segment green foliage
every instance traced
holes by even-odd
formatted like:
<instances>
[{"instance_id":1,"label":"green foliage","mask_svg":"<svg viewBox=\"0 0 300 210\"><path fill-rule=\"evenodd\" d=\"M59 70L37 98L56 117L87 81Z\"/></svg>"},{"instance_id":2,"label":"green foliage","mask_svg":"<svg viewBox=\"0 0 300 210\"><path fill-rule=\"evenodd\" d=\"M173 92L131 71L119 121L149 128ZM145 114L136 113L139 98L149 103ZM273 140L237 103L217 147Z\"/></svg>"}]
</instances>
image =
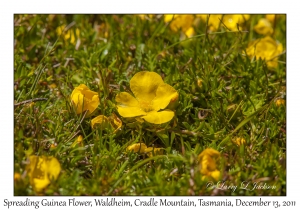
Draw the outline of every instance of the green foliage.
<instances>
[{"instance_id":1,"label":"green foliage","mask_svg":"<svg viewBox=\"0 0 300 210\"><path fill-rule=\"evenodd\" d=\"M285 54L280 55L277 69L269 69L262 59L250 59L244 53L251 39L263 37L251 29L263 15L253 15L245 24L249 32L231 32L221 29L217 32L207 33L205 23L195 26L196 36L182 41L181 31L173 32L160 16L142 19L137 15L14 15L14 98L15 102L14 119L14 172L24 174L27 155L47 155L55 156L61 164L62 170L58 180L50 184L41 194L48 195L286 195L286 109L284 105L276 106L276 99L285 98L286 90L286 75ZM119 116L115 106L115 97L117 93L124 91L130 92L129 82L133 75L142 70L154 71L161 75L165 82L174 87L179 93L179 100L174 119L168 123L156 126L129 121ZM101 114L109 117L114 112L124 122L121 130L114 134L112 130L91 129L90 119L75 115L70 99L71 91L80 84L85 84L92 90L99 93L100 103L93 117ZM277 189L248 191L240 189L233 192L229 190L215 190L206 188L206 181L202 177L197 157L204 149L210 147L216 149L222 154L218 167L222 175L221 180L239 187L243 181L252 182L259 182L275 185ZM148 146L163 147L164 154L151 157L126 151L126 147L136 142L143 142ZM15 181L14 195L37 195L30 185L28 176ZM281 17L276 24L274 36L285 48L286 38L285 17ZM239 146L235 145L232 140L237 136L245 138L246 144ZM83 144L73 144L79 135L83 135ZM61 26L65 26L65 34L59 35L56 29ZM75 41L65 36L68 32L73 32ZM30 103L21 103L25 100L44 98Z\"/></svg>"}]
</instances>

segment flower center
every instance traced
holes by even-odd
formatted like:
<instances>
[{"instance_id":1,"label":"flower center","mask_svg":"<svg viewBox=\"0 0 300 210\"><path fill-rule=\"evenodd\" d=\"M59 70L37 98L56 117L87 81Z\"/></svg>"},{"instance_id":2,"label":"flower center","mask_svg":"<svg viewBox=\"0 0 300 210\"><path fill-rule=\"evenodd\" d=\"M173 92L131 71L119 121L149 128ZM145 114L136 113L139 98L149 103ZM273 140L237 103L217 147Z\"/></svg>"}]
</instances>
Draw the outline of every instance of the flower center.
<instances>
[{"instance_id":1,"label":"flower center","mask_svg":"<svg viewBox=\"0 0 300 210\"><path fill-rule=\"evenodd\" d=\"M150 112L150 111L154 110L152 106L152 102L146 101L139 101L139 105L141 109L142 110L146 112Z\"/></svg>"}]
</instances>

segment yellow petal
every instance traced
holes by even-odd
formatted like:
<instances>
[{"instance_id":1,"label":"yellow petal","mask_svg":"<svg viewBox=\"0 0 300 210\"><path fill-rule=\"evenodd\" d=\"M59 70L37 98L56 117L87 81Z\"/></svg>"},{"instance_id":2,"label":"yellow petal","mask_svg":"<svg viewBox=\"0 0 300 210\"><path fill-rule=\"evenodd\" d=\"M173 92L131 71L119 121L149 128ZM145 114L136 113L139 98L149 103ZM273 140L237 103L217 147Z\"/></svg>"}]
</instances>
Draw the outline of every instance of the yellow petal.
<instances>
[{"instance_id":1,"label":"yellow petal","mask_svg":"<svg viewBox=\"0 0 300 210\"><path fill-rule=\"evenodd\" d=\"M185 35L190 38L191 37L195 34L194 28L192 27L190 27L185 31Z\"/></svg>"},{"instance_id":2,"label":"yellow petal","mask_svg":"<svg viewBox=\"0 0 300 210\"><path fill-rule=\"evenodd\" d=\"M146 151L144 150L148 147L143 143L136 143L134 144L133 144L127 147L126 149L127 151L131 151L143 153Z\"/></svg>"},{"instance_id":3,"label":"yellow petal","mask_svg":"<svg viewBox=\"0 0 300 210\"><path fill-rule=\"evenodd\" d=\"M283 99L277 99L275 103L277 107L278 106L285 105L285 100Z\"/></svg>"},{"instance_id":4,"label":"yellow petal","mask_svg":"<svg viewBox=\"0 0 300 210\"><path fill-rule=\"evenodd\" d=\"M210 170L209 171L208 167L210 163L208 159L206 158L209 156L205 155L201 160L200 165L201 165L201 169L200 171L201 173L206 175L209 174Z\"/></svg>"},{"instance_id":5,"label":"yellow petal","mask_svg":"<svg viewBox=\"0 0 300 210\"><path fill-rule=\"evenodd\" d=\"M99 103L99 99L98 94L96 95L94 95L87 105L85 109L89 110L88 111L87 115L90 115L98 106L100 102ZM94 93L96 93L95 91Z\"/></svg>"},{"instance_id":6,"label":"yellow petal","mask_svg":"<svg viewBox=\"0 0 300 210\"><path fill-rule=\"evenodd\" d=\"M147 102L151 102L155 97L158 86L164 83L160 75L154 72L144 71L142 71L135 74L130 81L130 86L131 90L139 102L143 101Z\"/></svg>"},{"instance_id":7,"label":"yellow petal","mask_svg":"<svg viewBox=\"0 0 300 210\"><path fill-rule=\"evenodd\" d=\"M174 18L170 24L170 26L171 30L176 32L177 31L180 29L184 32L185 32L193 25L194 19L194 15L184 15L178 14L180 15L174 15ZM165 23L167 18L167 20L170 20L170 17L166 17L165 15Z\"/></svg>"},{"instance_id":8,"label":"yellow petal","mask_svg":"<svg viewBox=\"0 0 300 210\"><path fill-rule=\"evenodd\" d=\"M70 30L69 30L65 32L64 39L67 40L69 39L71 35Z\"/></svg>"},{"instance_id":9,"label":"yellow petal","mask_svg":"<svg viewBox=\"0 0 300 210\"><path fill-rule=\"evenodd\" d=\"M257 33L265 35L270 34L274 33L273 32L272 24L267 20L269 19L261 18L258 22L258 24L254 26L254 29Z\"/></svg>"},{"instance_id":10,"label":"yellow petal","mask_svg":"<svg viewBox=\"0 0 300 210\"><path fill-rule=\"evenodd\" d=\"M126 107L139 107L139 103L133 96L126 92L122 92L118 94L117 93L116 99L115 99L119 106Z\"/></svg>"},{"instance_id":11,"label":"yellow petal","mask_svg":"<svg viewBox=\"0 0 300 210\"><path fill-rule=\"evenodd\" d=\"M84 111L83 107L84 101L84 96L79 91L75 89L72 93L71 98L72 101L76 111L76 114L79 114L83 112Z\"/></svg>"},{"instance_id":12,"label":"yellow petal","mask_svg":"<svg viewBox=\"0 0 300 210\"><path fill-rule=\"evenodd\" d=\"M174 15L164 15L164 22L166 22L166 23L171 21L173 19Z\"/></svg>"},{"instance_id":13,"label":"yellow petal","mask_svg":"<svg viewBox=\"0 0 300 210\"><path fill-rule=\"evenodd\" d=\"M74 33L73 29L71 32L70 30L71 39L70 41L73 45L75 42L76 38L74 34Z\"/></svg>"},{"instance_id":14,"label":"yellow petal","mask_svg":"<svg viewBox=\"0 0 300 210\"><path fill-rule=\"evenodd\" d=\"M43 179L33 178L33 180L31 184L37 192L41 191L45 188L50 184L50 180L46 177Z\"/></svg>"},{"instance_id":15,"label":"yellow petal","mask_svg":"<svg viewBox=\"0 0 300 210\"><path fill-rule=\"evenodd\" d=\"M143 118L145 120L150 123L156 124L160 124L168 122L174 117L174 112L170 110L163 110L165 111L158 112L154 111L148 112L146 116L140 117Z\"/></svg>"},{"instance_id":16,"label":"yellow petal","mask_svg":"<svg viewBox=\"0 0 300 210\"><path fill-rule=\"evenodd\" d=\"M76 27L75 33L78 38L80 34L80 30L77 28Z\"/></svg>"},{"instance_id":17,"label":"yellow petal","mask_svg":"<svg viewBox=\"0 0 300 210\"><path fill-rule=\"evenodd\" d=\"M65 27L64 25L61 26L56 29L56 31L58 36L60 36L62 33Z\"/></svg>"},{"instance_id":18,"label":"yellow petal","mask_svg":"<svg viewBox=\"0 0 300 210\"><path fill-rule=\"evenodd\" d=\"M276 55L281 54L283 51L283 46L280 42L278 45L277 43L277 50Z\"/></svg>"},{"instance_id":19,"label":"yellow petal","mask_svg":"<svg viewBox=\"0 0 300 210\"><path fill-rule=\"evenodd\" d=\"M250 15L249 14L245 14L243 15L242 15L245 21L249 20L250 19Z\"/></svg>"},{"instance_id":20,"label":"yellow petal","mask_svg":"<svg viewBox=\"0 0 300 210\"><path fill-rule=\"evenodd\" d=\"M117 106L118 113L123 117L133 117L146 115L147 113L142 110L140 109L142 108L136 107L125 107Z\"/></svg>"},{"instance_id":21,"label":"yellow petal","mask_svg":"<svg viewBox=\"0 0 300 210\"><path fill-rule=\"evenodd\" d=\"M100 128L104 129L108 127L109 125L108 119L107 117L103 115L100 115L96 117L91 120L91 127L94 129L98 124L100 127Z\"/></svg>"},{"instance_id":22,"label":"yellow petal","mask_svg":"<svg viewBox=\"0 0 300 210\"><path fill-rule=\"evenodd\" d=\"M83 138L80 134L77 139L77 143L81 143L83 139Z\"/></svg>"},{"instance_id":23,"label":"yellow petal","mask_svg":"<svg viewBox=\"0 0 300 210\"><path fill-rule=\"evenodd\" d=\"M54 157L47 157L47 174L49 179L51 180L55 180L57 179L60 172L61 171L61 167L59 161Z\"/></svg>"},{"instance_id":24,"label":"yellow petal","mask_svg":"<svg viewBox=\"0 0 300 210\"><path fill-rule=\"evenodd\" d=\"M77 145L78 145L82 146L83 144L82 143L83 139L82 135L79 135L76 140L72 143L71 147L73 148Z\"/></svg>"},{"instance_id":25,"label":"yellow petal","mask_svg":"<svg viewBox=\"0 0 300 210\"><path fill-rule=\"evenodd\" d=\"M119 113L122 117L134 117L144 115L147 113L145 112L140 108L139 103L133 96L126 92L120 92L116 97L116 102L118 103L117 108L117 109Z\"/></svg>"},{"instance_id":26,"label":"yellow petal","mask_svg":"<svg viewBox=\"0 0 300 210\"><path fill-rule=\"evenodd\" d=\"M240 25L245 22L245 20L249 19L250 17L249 15L245 15L236 14L232 15L224 15L223 19L223 23L225 24L228 29L233 30L237 30L237 24L239 24L239 28L241 28L241 26Z\"/></svg>"},{"instance_id":27,"label":"yellow petal","mask_svg":"<svg viewBox=\"0 0 300 210\"><path fill-rule=\"evenodd\" d=\"M266 19L267 19L272 23L274 23L275 19L275 14L266 14Z\"/></svg>"},{"instance_id":28,"label":"yellow petal","mask_svg":"<svg viewBox=\"0 0 300 210\"><path fill-rule=\"evenodd\" d=\"M211 148L208 148L206 149L201 152L201 154L199 154L198 159L200 162L202 158L206 155L214 157L219 157L220 155L220 153L218 151Z\"/></svg>"},{"instance_id":29,"label":"yellow petal","mask_svg":"<svg viewBox=\"0 0 300 210\"><path fill-rule=\"evenodd\" d=\"M211 172L210 176L214 178L216 181L219 180L220 176L220 171L216 170L212 172Z\"/></svg>"},{"instance_id":30,"label":"yellow petal","mask_svg":"<svg viewBox=\"0 0 300 210\"><path fill-rule=\"evenodd\" d=\"M178 94L176 90L171 86L165 83L158 87L156 92L156 96L153 101L152 100L154 110L158 111L167 107L172 99L173 101L177 100L179 95Z\"/></svg>"},{"instance_id":31,"label":"yellow petal","mask_svg":"<svg viewBox=\"0 0 300 210\"><path fill-rule=\"evenodd\" d=\"M21 174L19 173L14 173L14 181L19 181L21 178Z\"/></svg>"},{"instance_id":32,"label":"yellow petal","mask_svg":"<svg viewBox=\"0 0 300 210\"><path fill-rule=\"evenodd\" d=\"M205 24L207 23L207 24L209 31L214 31L218 30L220 24L220 20L222 20L222 15L216 15L210 14L208 21L208 24L207 22L208 14L203 14L201 15L197 15L195 16L200 17Z\"/></svg>"}]
</instances>

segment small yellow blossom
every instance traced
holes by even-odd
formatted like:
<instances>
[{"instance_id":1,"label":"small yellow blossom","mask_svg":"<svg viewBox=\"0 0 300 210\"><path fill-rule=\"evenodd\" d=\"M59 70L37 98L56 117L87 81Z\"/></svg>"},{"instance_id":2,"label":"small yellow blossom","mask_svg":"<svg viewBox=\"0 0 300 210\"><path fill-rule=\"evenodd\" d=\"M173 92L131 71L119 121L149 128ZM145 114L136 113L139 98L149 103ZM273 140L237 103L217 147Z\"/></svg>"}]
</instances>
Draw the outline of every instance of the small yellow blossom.
<instances>
[{"instance_id":1,"label":"small yellow blossom","mask_svg":"<svg viewBox=\"0 0 300 210\"><path fill-rule=\"evenodd\" d=\"M244 145L246 142L246 140L242 137L238 137L233 140L233 142L238 146Z\"/></svg>"},{"instance_id":2,"label":"small yellow blossom","mask_svg":"<svg viewBox=\"0 0 300 210\"><path fill-rule=\"evenodd\" d=\"M163 149L161 148L147 147L144 151L147 155L148 157L152 157L154 155L159 155L163 154Z\"/></svg>"},{"instance_id":3,"label":"small yellow blossom","mask_svg":"<svg viewBox=\"0 0 300 210\"><path fill-rule=\"evenodd\" d=\"M51 149L55 149L57 146L57 144L56 143L52 143L50 146Z\"/></svg>"},{"instance_id":4,"label":"small yellow blossom","mask_svg":"<svg viewBox=\"0 0 300 210\"><path fill-rule=\"evenodd\" d=\"M169 106L168 105L176 102L179 96L176 90L171 86L163 82L163 81L160 75L154 72L145 71L141 71L134 75L130 81L130 88L133 93L135 97L130 94L126 92L121 92L116 96L117 108L120 115L126 118L135 117L139 117L150 123L156 124L160 124L168 122L174 117L174 112L168 109L164 109Z\"/></svg>"},{"instance_id":5,"label":"small yellow blossom","mask_svg":"<svg viewBox=\"0 0 300 210\"><path fill-rule=\"evenodd\" d=\"M19 173L14 173L14 181L19 181L21 178L21 174Z\"/></svg>"},{"instance_id":6,"label":"small yellow blossom","mask_svg":"<svg viewBox=\"0 0 300 210\"><path fill-rule=\"evenodd\" d=\"M239 14L235 14L233 15L225 15L223 16L223 20L222 20L224 24L228 29L233 30L238 30L237 25L239 25L239 29L241 30L241 25L250 18L250 15L246 14L243 15Z\"/></svg>"},{"instance_id":7,"label":"small yellow blossom","mask_svg":"<svg viewBox=\"0 0 300 210\"><path fill-rule=\"evenodd\" d=\"M163 154L163 150L162 148L148 147L143 143L136 143L131 145L126 148L127 151L132 151L137 153L138 152L142 154L146 154L148 157L152 157L154 155L159 155Z\"/></svg>"},{"instance_id":8,"label":"small yellow blossom","mask_svg":"<svg viewBox=\"0 0 300 210\"><path fill-rule=\"evenodd\" d=\"M203 180L209 177L211 177L217 181L220 177L220 172L217 168L216 163L220 156L220 153L217 151L211 148L207 148L198 156L198 160L200 163L200 171L203 176L202 178Z\"/></svg>"},{"instance_id":9,"label":"small yellow blossom","mask_svg":"<svg viewBox=\"0 0 300 210\"><path fill-rule=\"evenodd\" d=\"M203 84L203 80L199 78L198 80L197 78L197 86L200 88L202 88Z\"/></svg>"},{"instance_id":10,"label":"small yellow blossom","mask_svg":"<svg viewBox=\"0 0 300 210\"><path fill-rule=\"evenodd\" d=\"M269 35L273 33L273 30L271 22L267 19L265 18L261 18L257 24L257 25L254 26L254 30L259 34L265 35Z\"/></svg>"},{"instance_id":11,"label":"small yellow blossom","mask_svg":"<svg viewBox=\"0 0 300 210\"><path fill-rule=\"evenodd\" d=\"M79 144L82 143L83 139L83 138L80 134L77 139L77 143Z\"/></svg>"},{"instance_id":12,"label":"small yellow blossom","mask_svg":"<svg viewBox=\"0 0 300 210\"><path fill-rule=\"evenodd\" d=\"M82 84L80 85L74 89L71 95L71 99L74 106L77 114L81 114L83 112L87 110L87 116L91 114L98 106L100 102L99 103L99 98L98 93L90 90L86 85Z\"/></svg>"},{"instance_id":13,"label":"small yellow blossom","mask_svg":"<svg viewBox=\"0 0 300 210\"><path fill-rule=\"evenodd\" d=\"M110 128L114 129L114 133L116 133L120 129L122 125L122 121L114 114L111 115L113 116L107 117L103 115L100 115L96 117L91 120L91 126L93 129L97 127L95 126L100 126L101 129Z\"/></svg>"},{"instance_id":14,"label":"small yellow blossom","mask_svg":"<svg viewBox=\"0 0 300 210\"><path fill-rule=\"evenodd\" d=\"M260 58L266 61L268 67L275 68L277 67L278 63L278 55L282 53L283 52L283 48L282 44L278 43L272 38L269 36L263 38L255 40L249 43L249 44L246 50L247 55L252 58L255 57L258 59Z\"/></svg>"},{"instance_id":15,"label":"small yellow blossom","mask_svg":"<svg viewBox=\"0 0 300 210\"><path fill-rule=\"evenodd\" d=\"M285 105L285 100L283 99L277 99L275 103L277 107L278 106Z\"/></svg>"},{"instance_id":16,"label":"small yellow blossom","mask_svg":"<svg viewBox=\"0 0 300 210\"><path fill-rule=\"evenodd\" d=\"M187 37L190 37L195 34L195 32L193 26L194 19L195 19L193 15L176 15L170 14L172 15L165 15L164 17L164 21L167 23L171 21L170 26L171 30L175 32L182 30L182 32L184 32Z\"/></svg>"},{"instance_id":17,"label":"small yellow blossom","mask_svg":"<svg viewBox=\"0 0 300 210\"><path fill-rule=\"evenodd\" d=\"M73 29L70 29L66 31L64 31L66 27L67 26L63 25L59 27L56 30L58 36L62 35L65 41L66 40L70 40L70 43L75 44L76 42L76 38L79 38L80 33L79 29L76 28L75 31L75 33Z\"/></svg>"},{"instance_id":18,"label":"small yellow blossom","mask_svg":"<svg viewBox=\"0 0 300 210\"><path fill-rule=\"evenodd\" d=\"M75 141L73 142L71 146L72 148L76 146L77 145L81 146L82 148L83 146L83 139L82 135L79 135Z\"/></svg>"},{"instance_id":19,"label":"small yellow blossom","mask_svg":"<svg viewBox=\"0 0 300 210\"><path fill-rule=\"evenodd\" d=\"M147 146L143 143L137 143L133 144L127 147L126 150L128 151L132 151L137 153L137 152L141 153L145 153L145 151L147 148Z\"/></svg>"},{"instance_id":20,"label":"small yellow blossom","mask_svg":"<svg viewBox=\"0 0 300 210\"><path fill-rule=\"evenodd\" d=\"M208 19L209 17L207 26L209 31L217 31L220 25L220 20L222 20L222 16L224 16L220 14L216 15L212 14L208 16L208 14L200 14L202 15L197 15L202 21L203 22L206 24L207 20L207 17Z\"/></svg>"},{"instance_id":21,"label":"small yellow blossom","mask_svg":"<svg viewBox=\"0 0 300 210\"><path fill-rule=\"evenodd\" d=\"M34 189L34 190L38 192L42 190L48 186L51 182L57 179L61 169L60 163L58 161L55 157L39 156L30 156L29 159L29 163L26 167L26 170L28 175L30 179L30 183Z\"/></svg>"}]
</instances>

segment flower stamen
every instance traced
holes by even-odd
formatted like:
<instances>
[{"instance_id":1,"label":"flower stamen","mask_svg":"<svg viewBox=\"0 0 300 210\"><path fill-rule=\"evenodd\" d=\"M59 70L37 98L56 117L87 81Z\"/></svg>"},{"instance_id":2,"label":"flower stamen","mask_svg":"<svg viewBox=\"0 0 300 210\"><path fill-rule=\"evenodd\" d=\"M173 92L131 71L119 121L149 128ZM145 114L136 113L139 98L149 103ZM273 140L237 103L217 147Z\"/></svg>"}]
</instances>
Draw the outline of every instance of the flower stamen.
<instances>
[{"instance_id":1,"label":"flower stamen","mask_svg":"<svg viewBox=\"0 0 300 210\"><path fill-rule=\"evenodd\" d=\"M154 110L154 108L152 106L152 100L151 102L147 101L139 101L139 103L141 110L146 111L144 112L149 112Z\"/></svg>"}]
</instances>

